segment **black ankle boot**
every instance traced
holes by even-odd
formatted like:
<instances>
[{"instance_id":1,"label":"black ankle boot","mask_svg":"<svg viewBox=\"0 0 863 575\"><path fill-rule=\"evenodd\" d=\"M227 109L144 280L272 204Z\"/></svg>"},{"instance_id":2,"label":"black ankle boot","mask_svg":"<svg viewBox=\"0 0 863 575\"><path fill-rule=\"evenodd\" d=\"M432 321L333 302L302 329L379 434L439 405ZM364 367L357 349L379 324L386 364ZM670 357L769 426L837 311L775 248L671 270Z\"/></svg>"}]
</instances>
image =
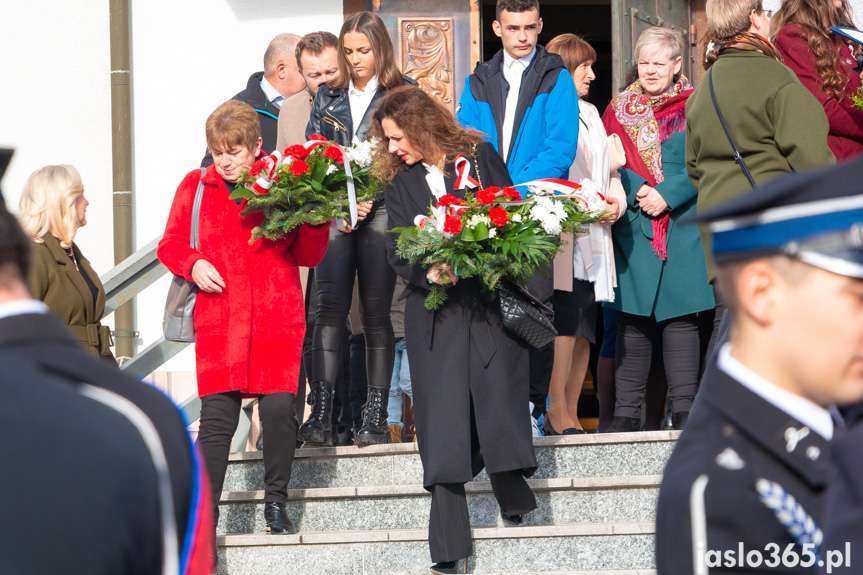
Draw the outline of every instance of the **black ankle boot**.
<instances>
[{"instance_id":1,"label":"black ankle boot","mask_svg":"<svg viewBox=\"0 0 863 575\"><path fill-rule=\"evenodd\" d=\"M689 412L676 412L672 414L672 422L674 430L683 430L688 420Z\"/></svg>"},{"instance_id":2,"label":"black ankle boot","mask_svg":"<svg viewBox=\"0 0 863 575\"><path fill-rule=\"evenodd\" d=\"M308 419L299 427L297 439L311 444L333 445L332 421L333 389L333 384L328 382L311 382L310 391L307 401L312 408Z\"/></svg>"},{"instance_id":3,"label":"black ankle boot","mask_svg":"<svg viewBox=\"0 0 863 575\"><path fill-rule=\"evenodd\" d=\"M606 430L607 433L626 432L635 432L641 430L641 423L639 418L634 418L619 416L615 416Z\"/></svg>"},{"instance_id":4,"label":"black ankle boot","mask_svg":"<svg viewBox=\"0 0 863 575\"><path fill-rule=\"evenodd\" d=\"M370 387L368 390L367 400L363 412L363 424L356 437L356 445L361 447L369 445L390 443L390 436L387 421L387 410L388 390Z\"/></svg>"},{"instance_id":5,"label":"black ankle boot","mask_svg":"<svg viewBox=\"0 0 863 575\"><path fill-rule=\"evenodd\" d=\"M293 534L297 532L296 526L288 517L286 512L285 503L267 502L265 505L265 519L268 533L277 534Z\"/></svg>"}]
</instances>

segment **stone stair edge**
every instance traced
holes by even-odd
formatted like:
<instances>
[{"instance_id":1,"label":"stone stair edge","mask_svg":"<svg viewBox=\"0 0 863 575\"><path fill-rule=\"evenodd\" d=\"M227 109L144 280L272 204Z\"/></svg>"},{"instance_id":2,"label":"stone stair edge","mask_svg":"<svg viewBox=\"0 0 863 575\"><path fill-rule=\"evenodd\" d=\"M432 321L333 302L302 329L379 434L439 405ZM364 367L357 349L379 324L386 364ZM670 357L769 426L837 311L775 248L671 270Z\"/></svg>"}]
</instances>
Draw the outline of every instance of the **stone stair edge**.
<instances>
[{"instance_id":1,"label":"stone stair edge","mask_svg":"<svg viewBox=\"0 0 863 575\"><path fill-rule=\"evenodd\" d=\"M536 491L638 489L643 488L659 488L662 479L662 475L646 475L644 476L614 476L532 479L527 480L530 487ZM429 496L421 484L406 484L401 485L359 486L327 488L288 489L288 499L292 501L319 499L338 499L367 497ZM264 502L264 490L252 491L228 491L223 493L219 503ZM467 494L492 493L490 481L475 481L466 484Z\"/></svg>"},{"instance_id":2,"label":"stone stair edge","mask_svg":"<svg viewBox=\"0 0 863 575\"><path fill-rule=\"evenodd\" d=\"M398 530L343 531L299 533L294 535L274 535L263 533L218 535L216 542L218 547L249 547L299 545L385 543L428 541L428 529L402 529ZM655 534L655 522L651 521L634 522L593 523L510 527L487 527L471 529L473 540L514 539L530 539L564 537L631 536Z\"/></svg>"},{"instance_id":3,"label":"stone stair edge","mask_svg":"<svg viewBox=\"0 0 863 575\"><path fill-rule=\"evenodd\" d=\"M595 445L628 444L674 442L680 436L680 431L662 431L643 431L627 433L612 433L541 437L534 438L534 447L578 446ZM381 456L418 453L418 443L403 443L399 444L376 445L360 448L355 446L343 447L307 447L296 449L295 458L320 458ZM263 456L261 451L250 451L230 454L229 461L236 462L262 460Z\"/></svg>"}]
</instances>

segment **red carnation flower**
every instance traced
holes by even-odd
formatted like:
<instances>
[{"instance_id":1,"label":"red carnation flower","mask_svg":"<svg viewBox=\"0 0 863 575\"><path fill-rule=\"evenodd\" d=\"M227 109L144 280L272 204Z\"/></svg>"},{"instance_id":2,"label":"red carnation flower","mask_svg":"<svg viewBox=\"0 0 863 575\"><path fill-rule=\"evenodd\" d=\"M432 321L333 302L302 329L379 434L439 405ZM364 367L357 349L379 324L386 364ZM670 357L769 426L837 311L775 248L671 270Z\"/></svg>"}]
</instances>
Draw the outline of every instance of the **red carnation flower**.
<instances>
[{"instance_id":1,"label":"red carnation flower","mask_svg":"<svg viewBox=\"0 0 863 575\"><path fill-rule=\"evenodd\" d=\"M313 141L328 141L326 137L316 134L314 134L310 136L309 135L308 140Z\"/></svg>"},{"instance_id":2,"label":"red carnation flower","mask_svg":"<svg viewBox=\"0 0 863 575\"><path fill-rule=\"evenodd\" d=\"M462 227L462 223L460 218L458 216L454 215L447 214L445 217L444 228L443 228L445 233L456 234L460 232Z\"/></svg>"},{"instance_id":3,"label":"red carnation flower","mask_svg":"<svg viewBox=\"0 0 863 575\"><path fill-rule=\"evenodd\" d=\"M296 159L290 164L289 168L290 172L296 177L299 177L310 172L310 168L309 164L302 160Z\"/></svg>"},{"instance_id":4,"label":"red carnation flower","mask_svg":"<svg viewBox=\"0 0 863 575\"><path fill-rule=\"evenodd\" d=\"M490 209L488 213L489 218L492 224L498 227L502 227L508 222L509 218L508 212L503 208L498 206Z\"/></svg>"},{"instance_id":5,"label":"red carnation flower","mask_svg":"<svg viewBox=\"0 0 863 575\"><path fill-rule=\"evenodd\" d=\"M257 177L265 166L265 162L262 158L253 163L249 171L249 175L252 177Z\"/></svg>"},{"instance_id":6,"label":"red carnation flower","mask_svg":"<svg viewBox=\"0 0 863 575\"><path fill-rule=\"evenodd\" d=\"M437 203L437 207L442 207L452 205L460 205L465 203L465 200L456 197L451 194L446 194L439 198Z\"/></svg>"},{"instance_id":7,"label":"red carnation flower","mask_svg":"<svg viewBox=\"0 0 863 575\"><path fill-rule=\"evenodd\" d=\"M478 191L475 196L478 203L483 204L489 204L495 201L496 197L496 190L499 190L499 188L488 188L483 190Z\"/></svg>"},{"instance_id":8,"label":"red carnation flower","mask_svg":"<svg viewBox=\"0 0 863 575\"><path fill-rule=\"evenodd\" d=\"M516 201L521 200L521 195L519 191L512 187L506 187L502 189L504 197L509 199L516 200Z\"/></svg>"},{"instance_id":9,"label":"red carnation flower","mask_svg":"<svg viewBox=\"0 0 863 575\"><path fill-rule=\"evenodd\" d=\"M334 146L327 146L324 152L324 155L329 158L335 160L338 164L343 164L343 153L338 147Z\"/></svg>"},{"instance_id":10,"label":"red carnation flower","mask_svg":"<svg viewBox=\"0 0 863 575\"><path fill-rule=\"evenodd\" d=\"M302 145L292 145L284 150L284 156L292 156L293 158L303 160L307 158L310 152Z\"/></svg>"}]
</instances>

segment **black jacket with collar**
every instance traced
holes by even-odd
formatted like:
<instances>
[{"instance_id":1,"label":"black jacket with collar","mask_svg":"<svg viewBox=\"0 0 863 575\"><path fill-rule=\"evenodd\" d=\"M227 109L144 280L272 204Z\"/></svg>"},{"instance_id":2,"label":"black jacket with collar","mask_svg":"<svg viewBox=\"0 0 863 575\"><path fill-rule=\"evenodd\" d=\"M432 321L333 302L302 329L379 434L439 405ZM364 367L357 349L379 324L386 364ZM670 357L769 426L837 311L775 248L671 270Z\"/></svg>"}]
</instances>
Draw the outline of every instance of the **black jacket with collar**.
<instances>
[{"instance_id":1,"label":"black jacket with collar","mask_svg":"<svg viewBox=\"0 0 863 575\"><path fill-rule=\"evenodd\" d=\"M160 391L121 372L116 366L103 361L80 346L59 319L50 314L29 313L0 318L0 348L19 358L31 361L48 376L67 382L70 388L84 382L122 396L137 406L153 423L160 437L167 461L174 498L174 511L178 530L179 546L183 548L186 529L193 516L190 506L193 495L194 475L193 456L182 416L174 405ZM34 404L31 409L38 410L41 406Z\"/></svg>"},{"instance_id":2,"label":"black jacket with collar","mask_svg":"<svg viewBox=\"0 0 863 575\"><path fill-rule=\"evenodd\" d=\"M261 130L262 144L262 149L265 154L269 154L276 149L278 130L278 118L280 109L270 102L260 85L265 72L256 72L250 76L245 89L234 96L230 99L248 104L254 108L258 115ZM212 156L208 150L201 163L201 167L207 167L213 164Z\"/></svg>"},{"instance_id":3,"label":"black jacket with collar","mask_svg":"<svg viewBox=\"0 0 863 575\"><path fill-rule=\"evenodd\" d=\"M714 552L707 560L715 564L717 552L721 554L721 567L708 569L710 573L773 573L794 574L815 573L815 568L782 566L782 555L790 545L802 563L811 561L771 510L763 503L756 486L761 479L771 482L793 497L819 527L823 525L823 508L831 461L827 440L796 419L754 393L713 364L708 368L686 426L666 466L659 495L656 524L657 575L687 575L693 573L696 549L702 544L706 552ZM740 565L739 547L741 543L746 553L757 550L765 560L773 561L774 543L778 548L779 565L773 568ZM726 566L727 552L733 552L734 567ZM705 540L693 542L694 534L704 534Z\"/></svg>"},{"instance_id":4,"label":"black jacket with collar","mask_svg":"<svg viewBox=\"0 0 863 575\"><path fill-rule=\"evenodd\" d=\"M309 122L306 131L306 137L317 134L325 137L343 146L350 146L352 142L352 136L354 131L352 119L348 89L338 88L332 88L327 85L321 87L318 91L313 105ZM357 139L364 142L368 135L374 109L376 105L386 92L386 88L378 87L370 103L356 132ZM404 85L417 85L416 81L404 75Z\"/></svg>"}]
</instances>

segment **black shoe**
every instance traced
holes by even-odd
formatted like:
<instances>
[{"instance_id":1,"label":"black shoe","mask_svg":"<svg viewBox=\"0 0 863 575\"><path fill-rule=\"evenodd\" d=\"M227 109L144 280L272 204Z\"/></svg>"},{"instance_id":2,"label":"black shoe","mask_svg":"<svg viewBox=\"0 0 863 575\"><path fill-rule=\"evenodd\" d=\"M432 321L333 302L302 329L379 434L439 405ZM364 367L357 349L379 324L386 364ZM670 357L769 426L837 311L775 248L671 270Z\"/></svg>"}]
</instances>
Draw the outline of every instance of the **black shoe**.
<instances>
[{"instance_id":1,"label":"black shoe","mask_svg":"<svg viewBox=\"0 0 863 575\"><path fill-rule=\"evenodd\" d=\"M332 424L333 384L326 382L311 382L310 391L307 401L312 408L308 419L300 426L297 436L298 441L303 441L308 444L332 446L333 442Z\"/></svg>"},{"instance_id":2,"label":"black shoe","mask_svg":"<svg viewBox=\"0 0 863 575\"><path fill-rule=\"evenodd\" d=\"M466 570L460 570L460 561L452 561L448 562L438 562L431 566L430 573L435 574L451 574L464 573Z\"/></svg>"},{"instance_id":3,"label":"black shoe","mask_svg":"<svg viewBox=\"0 0 863 575\"><path fill-rule=\"evenodd\" d=\"M683 430L688 420L689 412L677 412L672 414L672 424L674 430Z\"/></svg>"},{"instance_id":4,"label":"black shoe","mask_svg":"<svg viewBox=\"0 0 863 575\"><path fill-rule=\"evenodd\" d=\"M356 437L356 445L360 447L376 444L387 444L391 442L387 419L387 410L388 390L369 387L367 399L363 412L363 424Z\"/></svg>"},{"instance_id":5,"label":"black shoe","mask_svg":"<svg viewBox=\"0 0 863 575\"><path fill-rule=\"evenodd\" d=\"M514 526L522 526L524 519L524 514L511 514L506 512L502 510L501 515L505 523Z\"/></svg>"},{"instance_id":6,"label":"black shoe","mask_svg":"<svg viewBox=\"0 0 863 575\"><path fill-rule=\"evenodd\" d=\"M560 433L556 432L553 428L551 424L547 413L543 421L543 429L545 436L567 435L571 435L584 434L586 431L575 428L569 428L565 429Z\"/></svg>"},{"instance_id":7,"label":"black shoe","mask_svg":"<svg viewBox=\"0 0 863 575\"><path fill-rule=\"evenodd\" d=\"M606 430L607 433L628 432L635 432L641 430L641 424L640 419L620 416L615 416Z\"/></svg>"},{"instance_id":8,"label":"black shoe","mask_svg":"<svg viewBox=\"0 0 863 575\"><path fill-rule=\"evenodd\" d=\"M296 534L297 528L293 522L288 518L286 511L285 504L273 502L267 502L265 505L265 510L266 532L273 534Z\"/></svg>"}]
</instances>

